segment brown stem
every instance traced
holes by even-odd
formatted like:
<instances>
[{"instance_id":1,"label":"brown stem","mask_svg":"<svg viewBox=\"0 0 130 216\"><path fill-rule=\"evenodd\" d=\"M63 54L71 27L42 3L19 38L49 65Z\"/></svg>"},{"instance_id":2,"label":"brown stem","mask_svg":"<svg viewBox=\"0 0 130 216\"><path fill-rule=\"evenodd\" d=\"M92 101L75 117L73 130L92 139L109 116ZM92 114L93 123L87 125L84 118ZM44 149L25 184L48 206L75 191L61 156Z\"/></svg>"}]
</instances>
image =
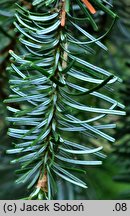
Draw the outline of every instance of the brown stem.
<instances>
[{"instance_id":1,"label":"brown stem","mask_svg":"<svg viewBox=\"0 0 130 216\"><path fill-rule=\"evenodd\" d=\"M32 4L28 2L25 0L20 0L21 3L29 9L33 8L32 7Z\"/></svg>"},{"instance_id":2,"label":"brown stem","mask_svg":"<svg viewBox=\"0 0 130 216\"><path fill-rule=\"evenodd\" d=\"M66 17L65 4L65 0L62 0L61 14L61 26L64 27L65 25Z\"/></svg>"},{"instance_id":3,"label":"brown stem","mask_svg":"<svg viewBox=\"0 0 130 216\"><path fill-rule=\"evenodd\" d=\"M94 7L92 5L88 0L81 0L86 6L91 13L94 14L96 13L96 11Z\"/></svg>"},{"instance_id":4,"label":"brown stem","mask_svg":"<svg viewBox=\"0 0 130 216\"><path fill-rule=\"evenodd\" d=\"M48 192L47 179L47 173L45 169L44 175L41 177L40 175L40 177L37 184L37 188L40 188L42 191L47 192Z\"/></svg>"},{"instance_id":5,"label":"brown stem","mask_svg":"<svg viewBox=\"0 0 130 216\"><path fill-rule=\"evenodd\" d=\"M65 51L64 51L63 55L62 68L63 69L65 69L67 66L68 53ZM67 51L68 46L67 42L66 44L65 42L65 48Z\"/></svg>"}]
</instances>

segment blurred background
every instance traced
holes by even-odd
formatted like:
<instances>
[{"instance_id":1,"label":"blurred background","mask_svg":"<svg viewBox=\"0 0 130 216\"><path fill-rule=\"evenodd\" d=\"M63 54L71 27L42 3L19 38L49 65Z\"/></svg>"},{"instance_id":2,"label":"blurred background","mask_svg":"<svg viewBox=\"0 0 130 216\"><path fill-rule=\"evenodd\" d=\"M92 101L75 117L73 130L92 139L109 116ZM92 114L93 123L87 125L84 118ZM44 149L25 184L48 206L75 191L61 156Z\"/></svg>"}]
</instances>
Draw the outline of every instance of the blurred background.
<instances>
[{"instance_id":1,"label":"blurred background","mask_svg":"<svg viewBox=\"0 0 130 216\"><path fill-rule=\"evenodd\" d=\"M106 119L110 122L117 122L117 128L111 131L112 135L116 138L116 142L112 144L106 141L103 143L97 140L91 140L92 144L97 146L102 144L104 147L104 151L107 157L103 162L103 165L99 167L87 168L87 177L88 190L83 190L80 188L74 188L70 187L70 193L69 198L72 199L126 199L130 199L130 0L114 0L109 2L113 4L113 10L118 14L119 18L114 27L108 35L101 40L108 48L108 52L105 52L95 47L97 54L95 55L88 56L88 59L94 64L104 68L109 71L118 76L122 79L122 83L115 85L113 92L113 97L126 105L126 116ZM14 25L13 25L15 9L16 7L15 3L23 5L29 9L31 1L13 0L0 0L0 199L18 199L22 197L25 197L28 191L25 189L25 185L18 185L14 182L17 176L15 172L16 168L16 165L10 165L10 160L14 157L6 154L6 150L11 148L11 144L14 140L7 135L9 124L6 120L6 116L8 116L6 106L3 102L8 96L10 92L8 83L9 77L8 71L6 69L9 64L9 58L8 50L12 49L19 52L22 48L18 40L18 35L17 31L14 31ZM100 32L94 33L90 27L91 34L98 36L103 34L111 22L108 16L104 14L100 16L98 14L96 17ZM63 188L59 183L59 193L56 198L58 199L62 199L62 193L64 193L64 200L65 198L65 189L63 192ZM71 190L75 190L75 195L71 195ZM93 101L93 103L97 103L97 101Z\"/></svg>"}]
</instances>

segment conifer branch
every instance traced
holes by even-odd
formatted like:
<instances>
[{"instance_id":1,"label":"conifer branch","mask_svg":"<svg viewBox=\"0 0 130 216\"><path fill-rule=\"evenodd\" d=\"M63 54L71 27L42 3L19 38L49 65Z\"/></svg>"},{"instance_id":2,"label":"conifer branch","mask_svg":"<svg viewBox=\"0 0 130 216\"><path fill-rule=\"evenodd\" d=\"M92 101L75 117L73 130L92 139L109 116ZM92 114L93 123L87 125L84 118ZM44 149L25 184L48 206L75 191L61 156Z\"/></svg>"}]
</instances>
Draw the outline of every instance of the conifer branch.
<instances>
[{"instance_id":1,"label":"conifer branch","mask_svg":"<svg viewBox=\"0 0 130 216\"><path fill-rule=\"evenodd\" d=\"M93 17L93 15L96 11L93 5L88 1L75 0L75 2L68 0L38 0L34 0L32 4L33 8L33 12L20 6L17 6L15 26L17 30L21 35L19 39L22 45L22 52L17 54L10 50L11 60L11 64L8 69L11 75L10 82L10 86L12 93L5 102L15 104L19 103L19 108L7 106L12 116L7 118L9 122L13 122L12 128L10 128L8 133L11 137L16 138L15 148L7 151L10 154L18 154L18 157L11 162L14 163L20 163L21 169L19 170L20 176L17 180L17 183L22 183L29 182L28 188L33 190L27 199L52 199L56 196L58 183L59 179L84 188L87 188L86 182L82 181L80 175L83 171L82 166L94 165L102 165L102 158L106 157L101 153L102 145L94 149L91 145L87 146L86 137L90 136L107 140L113 142L114 138L107 134L107 129L115 127L115 124L103 124L99 121L108 115L125 115L125 111L120 110L125 107L107 94L108 90L104 90L104 86L110 86L120 79L109 72L88 62L86 55L93 54L94 50L88 45L98 45L101 49L108 50L103 43L88 32L86 26L91 25L95 30L97 25ZM116 16L107 6L97 0L95 2L96 8L102 10L109 15L114 20ZM102 108L100 103L96 106L92 99L104 101L106 106ZM79 17L77 12L75 13L75 3L78 7L78 11L82 14L82 18ZM80 24L81 21L88 20L83 28ZM81 143L76 142L77 138ZM82 140L78 138L82 136Z\"/></svg>"}]
</instances>

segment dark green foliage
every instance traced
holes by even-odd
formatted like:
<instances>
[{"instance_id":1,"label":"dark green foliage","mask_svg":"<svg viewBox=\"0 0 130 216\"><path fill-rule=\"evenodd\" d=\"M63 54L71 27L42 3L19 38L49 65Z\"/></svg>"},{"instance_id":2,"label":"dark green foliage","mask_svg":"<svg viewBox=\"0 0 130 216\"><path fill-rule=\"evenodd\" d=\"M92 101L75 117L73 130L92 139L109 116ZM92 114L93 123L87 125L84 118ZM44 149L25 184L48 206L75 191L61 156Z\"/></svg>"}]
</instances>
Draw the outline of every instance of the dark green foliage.
<instances>
[{"instance_id":1,"label":"dark green foliage","mask_svg":"<svg viewBox=\"0 0 130 216\"><path fill-rule=\"evenodd\" d=\"M118 182L129 183L130 183L130 139L129 135L130 131L130 106L129 108L130 99L129 95L130 89L130 82L129 80L125 80L124 83L124 85L121 91L122 100L126 106L126 115L124 119L120 118L119 125L116 131L116 136L115 136L117 140L116 144L114 147L113 155L114 159L114 161L120 168L119 172L114 176L114 180ZM122 193L121 197L128 198L130 197L129 192L130 191L127 191Z\"/></svg>"},{"instance_id":2,"label":"dark green foliage","mask_svg":"<svg viewBox=\"0 0 130 216\"><path fill-rule=\"evenodd\" d=\"M130 60L129 62L130 56L130 6L130 2L129 0L125 1L121 0L123 1L115 1L115 5L117 9L117 13L119 14L120 18L117 23L117 27L113 32L112 37L112 41L115 45L116 43L116 48L118 48L114 54L113 55L116 60L115 64L113 64L116 68L120 74L120 76L124 79L123 86L119 86L119 94L123 103L126 107L126 116L123 118L119 118L116 131L115 137L117 141L116 142L114 146L112 156L114 160L114 162L119 169L115 174L113 178L115 182L121 183L125 183L126 185L130 183L130 159L129 161L130 155L130 140L129 136L130 128L130 117L129 112L130 108L129 104L130 104L129 96L130 88L129 89L130 84L129 79L130 81ZM129 199L130 197L130 187L128 187L129 189L120 192L119 197L125 199ZM117 41L117 37L118 35L118 39Z\"/></svg>"}]
</instances>

